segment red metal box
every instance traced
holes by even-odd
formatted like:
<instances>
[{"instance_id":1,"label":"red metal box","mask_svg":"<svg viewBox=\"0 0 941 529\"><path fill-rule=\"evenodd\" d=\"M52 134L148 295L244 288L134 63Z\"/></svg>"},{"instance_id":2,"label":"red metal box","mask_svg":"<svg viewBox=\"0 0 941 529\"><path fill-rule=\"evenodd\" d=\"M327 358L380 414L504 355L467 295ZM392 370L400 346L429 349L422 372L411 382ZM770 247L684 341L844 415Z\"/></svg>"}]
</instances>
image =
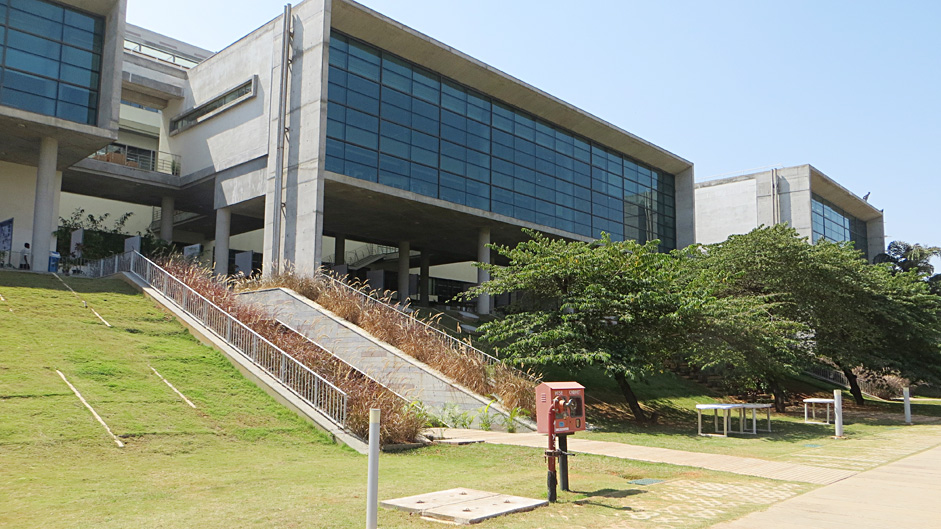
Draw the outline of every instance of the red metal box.
<instances>
[{"instance_id":1,"label":"red metal box","mask_svg":"<svg viewBox=\"0 0 941 529\"><path fill-rule=\"evenodd\" d=\"M549 433L549 408L557 401L561 403L553 415L556 434L562 434L585 430L584 387L576 382L545 382L536 387L536 408L538 433Z\"/></svg>"}]
</instances>

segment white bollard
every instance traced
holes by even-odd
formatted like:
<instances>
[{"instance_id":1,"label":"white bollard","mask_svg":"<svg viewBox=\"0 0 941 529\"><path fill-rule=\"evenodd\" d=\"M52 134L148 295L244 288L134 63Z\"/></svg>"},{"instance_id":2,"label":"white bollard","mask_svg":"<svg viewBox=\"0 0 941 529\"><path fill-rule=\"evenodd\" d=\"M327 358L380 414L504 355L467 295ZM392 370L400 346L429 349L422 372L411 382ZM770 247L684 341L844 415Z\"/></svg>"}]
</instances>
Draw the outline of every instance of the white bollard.
<instances>
[{"instance_id":1,"label":"white bollard","mask_svg":"<svg viewBox=\"0 0 941 529\"><path fill-rule=\"evenodd\" d=\"M904 387L903 390L904 410L905 420L905 424L912 424L911 414L910 391L910 387Z\"/></svg>"},{"instance_id":2,"label":"white bollard","mask_svg":"<svg viewBox=\"0 0 941 529\"><path fill-rule=\"evenodd\" d=\"M369 425L368 471L367 504L367 514L366 529L377 529L378 499L378 478L380 423L380 409L370 408Z\"/></svg>"},{"instance_id":3,"label":"white bollard","mask_svg":"<svg viewBox=\"0 0 941 529\"><path fill-rule=\"evenodd\" d=\"M843 437L843 423L842 400L842 390L834 390L834 403L835 425L835 437L839 438Z\"/></svg>"}]
</instances>

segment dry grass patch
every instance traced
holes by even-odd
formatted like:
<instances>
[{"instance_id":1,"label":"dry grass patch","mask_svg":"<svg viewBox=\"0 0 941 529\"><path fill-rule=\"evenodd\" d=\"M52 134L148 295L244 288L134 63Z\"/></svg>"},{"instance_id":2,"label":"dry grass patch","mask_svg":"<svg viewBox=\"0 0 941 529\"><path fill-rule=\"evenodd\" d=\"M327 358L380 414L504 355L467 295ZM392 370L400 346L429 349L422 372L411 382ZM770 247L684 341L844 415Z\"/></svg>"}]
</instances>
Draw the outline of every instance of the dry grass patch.
<instances>
[{"instance_id":1,"label":"dry grass patch","mask_svg":"<svg viewBox=\"0 0 941 529\"><path fill-rule=\"evenodd\" d=\"M534 416L536 376L524 374L501 363L491 364L468 344L450 339L448 335L433 328L435 319L422 320L393 308L391 301L391 292L374 290L361 280L333 277L328 271L309 276L290 271L268 278L253 278L237 281L235 287L238 292L278 287L290 289L324 307L340 317L360 327L374 337L399 349L417 360L427 364L458 383L479 394L493 396L508 410L519 408Z\"/></svg>"},{"instance_id":2,"label":"dry grass patch","mask_svg":"<svg viewBox=\"0 0 941 529\"><path fill-rule=\"evenodd\" d=\"M312 370L348 394L347 426L353 434L363 439L368 437L370 408L380 408L382 416L381 444L403 443L413 441L424 426L424 418L398 396L322 349L305 337L283 326L270 314L256 306L242 302L228 286L214 277L211 270L185 260L169 258L159 263L169 273Z\"/></svg>"}]
</instances>

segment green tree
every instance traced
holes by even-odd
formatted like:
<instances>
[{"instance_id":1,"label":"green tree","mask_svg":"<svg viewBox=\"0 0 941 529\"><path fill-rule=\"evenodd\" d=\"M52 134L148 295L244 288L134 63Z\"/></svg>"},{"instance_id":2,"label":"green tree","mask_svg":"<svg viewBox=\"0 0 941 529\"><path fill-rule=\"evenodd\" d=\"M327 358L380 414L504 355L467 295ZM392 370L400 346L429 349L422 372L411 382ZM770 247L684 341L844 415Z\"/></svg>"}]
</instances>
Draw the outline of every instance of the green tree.
<instances>
[{"instance_id":1,"label":"green tree","mask_svg":"<svg viewBox=\"0 0 941 529\"><path fill-rule=\"evenodd\" d=\"M69 266L79 259L71 253L71 233L78 229L85 229L84 240L81 246L81 260L94 260L110 256L124 251L124 240L128 237L134 235L127 232L125 225L133 214L129 212L118 217L109 223L110 214L106 213L97 216L85 212L83 208L78 208L67 218L60 218L58 227L55 233L57 240L57 250L62 256L62 265L67 270ZM150 234L139 234L142 238L142 249L143 253L150 255L168 251L169 245Z\"/></svg>"},{"instance_id":2,"label":"green tree","mask_svg":"<svg viewBox=\"0 0 941 529\"><path fill-rule=\"evenodd\" d=\"M941 247L924 246L920 244L911 244L904 241L891 241L885 253L878 254L873 260L876 264L889 263L893 269L899 272L907 272L914 271L925 276L930 276L935 271L929 261L936 256L941 257Z\"/></svg>"},{"instance_id":3,"label":"green tree","mask_svg":"<svg viewBox=\"0 0 941 529\"><path fill-rule=\"evenodd\" d=\"M824 240L812 245L787 226L778 225L767 228L763 227L707 248L703 265L723 270L731 279L729 290L759 295L773 296L781 302L772 309L781 316L805 324L817 358L834 363L848 377L853 395L858 403L864 403L854 369L861 367L872 372L881 373L889 370L916 378L934 378L933 367L938 364L936 332L938 328L937 305L928 298L927 285L913 273L891 273L888 267L868 265L850 243L836 243ZM900 351L897 346L904 343L908 351Z\"/></svg>"},{"instance_id":4,"label":"green tree","mask_svg":"<svg viewBox=\"0 0 941 529\"><path fill-rule=\"evenodd\" d=\"M491 280L467 293L467 298L481 294L523 293L519 300L508 308L505 316L480 327L486 340L496 343L499 352L521 364L558 365L570 367L597 366L615 380L638 423L656 420L641 407L631 385L652 373L662 371L668 359L694 352L704 359L719 359L721 351L740 351L739 345L747 344L745 356L753 360L755 351L767 352L757 341L766 339L767 308L762 298L713 297L715 282L708 271L688 269L689 257L685 252L658 253L656 240L643 244L632 241L614 242L607 235L592 243L552 240L536 232L527 231L531 239L513 248L496 245L492 248L510 263L505 266L479 264L491 273Z\"/></svg>"}]
</instances>

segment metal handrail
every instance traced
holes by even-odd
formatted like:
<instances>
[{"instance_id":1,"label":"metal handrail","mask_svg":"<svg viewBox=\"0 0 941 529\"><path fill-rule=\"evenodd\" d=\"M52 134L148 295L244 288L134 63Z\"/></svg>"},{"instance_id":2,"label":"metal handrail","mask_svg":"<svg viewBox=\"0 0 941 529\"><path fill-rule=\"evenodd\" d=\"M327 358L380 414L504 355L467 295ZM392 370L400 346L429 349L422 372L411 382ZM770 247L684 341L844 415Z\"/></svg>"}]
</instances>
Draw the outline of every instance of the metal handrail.
<instances>
[{"instance_id":1,"label":"metal handrail","mask_svg":"<svg viewBox=\"0 0 941 529\"><path fill-rule=\"evenodd\" d=\"M157 151L133 147L117 143L113 143L104 147L89 157L93 159L110 163L177 176L181 175L181 156L163 151Z\"/></svg>"},{"instance_id":2,"label":"metal handrail","mask_svg":"<svg viewBox=\"0 0 941 529\"><path fill-rule=\"evenodd\" d=\"M465 354L469 352L477 356L479 360L488 365L494 365L498 364L514 371L519 375L538 383L538 379L531 374L506 365L503 361L491 355L476 348L470 344L459 339L421 320L406 312L398 305L387 303L323 271L318 271L319 275L363 297L369 302L380 304L394 310L403 316L446 339L452 345L451 349L460 354Z\"/></svg>"},{"instance_id":3,"label":"metal handrail","mask_svg":"<svg viewBox=\"0 0 941 529\"><path fill-rule=\"evenodd\" d=\"M849 381L842 371L822 366L812 366L804 370L807 374L819 379L827 381L846 388L850 387ZM878 398L877 394L882 388L868 380L857 378L857 383L862 393Z\"/></svg>"},{"instance_id":4,"label":"metal handrail","mask_svg":"<svg viewBox=\"0 0 941 529\"><path fill-rule=\"evenodd\" d=\"M134 251L100 260L89 267L89 276L100 277L124 271L133 273L168 298L185 312L208 328L253 363L277 380L298 397L322 413L332 422L341 427L346 427L348 395L340 389L222 309L146 257Z\"/></svg>"}]
</instances>

